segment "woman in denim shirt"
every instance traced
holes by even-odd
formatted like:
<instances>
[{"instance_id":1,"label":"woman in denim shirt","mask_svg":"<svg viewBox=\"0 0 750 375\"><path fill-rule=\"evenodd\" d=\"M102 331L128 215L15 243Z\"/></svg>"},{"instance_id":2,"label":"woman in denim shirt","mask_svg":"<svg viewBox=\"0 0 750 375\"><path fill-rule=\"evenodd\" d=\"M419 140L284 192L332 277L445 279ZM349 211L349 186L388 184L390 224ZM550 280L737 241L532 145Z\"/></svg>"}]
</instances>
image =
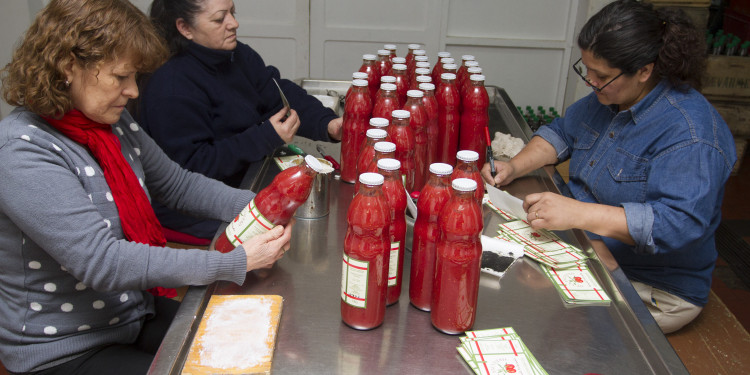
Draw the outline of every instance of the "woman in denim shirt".
<instances>
[{"instance_id":1,"label":"woman in denim shirt","mask_svg":"<svg viewBox=\"0 0 750 375\"><path fill-rule=\"evenodd\" d=\"M678 330L697 316L708 300L712 273L717 255L713 234L720 222L724 185L736 160L734 142L726 124L707 100L697 91L704 68L705 50L703 38L683 12L665 9L654 10L650 5L630 0L619 0L606 6L585 24L578 38L582 56L573 68L594 91L569 107L565 116L540 129L522 151L509 162L495 162L497 173L493 180L486 164L483 169L484 179L496 185L504 185L542 166L570 160L570 180L568 184L572 198L548 192L528 195L523 203L533 228L560 230L575 228L586 230L592 239L601 239L611 251L665 334Z\"/></svg>"}]
</instances>

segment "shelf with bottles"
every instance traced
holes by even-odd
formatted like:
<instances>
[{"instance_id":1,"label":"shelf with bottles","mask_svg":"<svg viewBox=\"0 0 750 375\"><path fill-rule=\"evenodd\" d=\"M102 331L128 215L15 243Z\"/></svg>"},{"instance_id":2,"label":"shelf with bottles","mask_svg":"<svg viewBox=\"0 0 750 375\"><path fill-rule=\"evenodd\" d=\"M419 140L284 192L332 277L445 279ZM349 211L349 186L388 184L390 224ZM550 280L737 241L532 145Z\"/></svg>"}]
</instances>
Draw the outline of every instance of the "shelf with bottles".
<instances>
[{"instance_id":1,"label":"shelf with bottles","mask_svg":"<svg viewBox=\"0 0 750 375\"><path fill-rule=\"evenodd\" d=\"M707 32L706 35L707 53L712 55L739 56L748 57L748 48L750 48L750 40L743 40L739 37L731 33L724 33L724 30L719 30L714 33Z\"/></svg>"},{"instance_id":2,"label":"shelf with bottles","mask_svg":"<svg viewBox=\"0 0 750 375\"><path fill-rule=\"evenodd\" d=\"M518 111L522 114L526 122L532 131L536 131L540 127L549 123L555 118L560 116L556 109L553 107L549 107L546 109L541 104L534 109L531 105L527 105L524 110L521 106L517 106Z\"/></svg>"}]
</instances>

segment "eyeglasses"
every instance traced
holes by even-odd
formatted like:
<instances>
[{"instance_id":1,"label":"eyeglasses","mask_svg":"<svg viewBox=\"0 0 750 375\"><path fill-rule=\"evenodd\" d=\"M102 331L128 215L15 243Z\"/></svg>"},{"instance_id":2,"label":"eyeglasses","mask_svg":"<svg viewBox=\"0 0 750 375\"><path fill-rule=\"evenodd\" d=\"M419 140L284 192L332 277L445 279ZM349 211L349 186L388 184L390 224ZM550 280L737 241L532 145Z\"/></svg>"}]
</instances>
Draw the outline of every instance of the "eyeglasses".
<instances>
[{"instance_id":1,"label":"eyeglasses","mask_svg":"<svg viewBox=\"0 0 750 375\"><path fill-rule=\"evenodd\" d=\"M599 87L595 85L587 78L588 74L586 66L582 63L582 59L580 58L573 66L573 70L580 76L582 80L596 92L600 92L608 85L624 74L624 72L622 72L605 84L603 86Z\"/></svg>"}]
</instances>

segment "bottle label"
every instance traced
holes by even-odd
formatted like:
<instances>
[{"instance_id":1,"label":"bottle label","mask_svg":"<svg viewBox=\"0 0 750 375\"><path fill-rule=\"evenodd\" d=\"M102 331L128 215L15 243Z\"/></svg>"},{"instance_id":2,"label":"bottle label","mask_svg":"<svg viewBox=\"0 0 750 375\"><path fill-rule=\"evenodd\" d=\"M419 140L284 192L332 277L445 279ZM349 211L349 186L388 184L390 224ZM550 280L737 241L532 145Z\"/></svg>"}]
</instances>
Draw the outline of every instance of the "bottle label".
<instances>
[{"instance_id":1,"label":"bottle label","mask_svg":"<svg viewBox=\"0 0 750 375\"><path fill-rule=\"evenodd\" d=\"M354 307L362 308L366 308L366 301L368 282L369 266L369 262L354 259L344 254L343 257L341 295L342 301Z\"/></svg>"},{"instance_id":2,"label":"bottle label","mask_svg":"<svg viewBox=\"0 0 750 375\"><path fill-rule=\"evenodd\" d=\"M388 273L388 286L396 286L397 282L397 276L399 263L399 259L400 241L392 242L390 246L389 272Z\"/></svg>"},{"instance_id":3,"label":"bottle label","mask_svg":"<svg viewBox=\"0 0 750 375\"><path fill-rule=\"evenodd\" d=\"M253 199L240 213L233 221L228 224L224 234L234 247L238 246L255 236L271 230L275 225L263 216L258 209Z\"/></svg>"}]
</instances>

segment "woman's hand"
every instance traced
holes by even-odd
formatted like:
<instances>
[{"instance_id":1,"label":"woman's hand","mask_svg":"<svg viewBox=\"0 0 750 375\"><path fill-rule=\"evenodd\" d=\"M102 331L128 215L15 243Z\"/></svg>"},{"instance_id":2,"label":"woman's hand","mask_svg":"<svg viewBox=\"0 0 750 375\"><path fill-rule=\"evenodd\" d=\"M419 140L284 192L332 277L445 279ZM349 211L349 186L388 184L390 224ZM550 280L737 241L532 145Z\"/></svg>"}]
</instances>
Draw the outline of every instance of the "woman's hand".
<instances>
[{"instance_id":1,"label":"woman's hand","mask_svg":"<svg viewBox=\"0 0 750 375\"><path fill-rule=\"evenodd\" d=\"M286 227L281 226L277 226L267 232L254 237L242 245L246 253L247 259L247 271L264 268L269 268L289 250L292 229L296 219L292 219Z\"/></svg>"},{"instance_id":2,"label":"woman's hand","mask_svg":"<svg viewBox=\"0 0 750 375\"><path fill-rule=\"evenodd\" d=\"M531 224L532 228L538 229L541 228L552 230L564 230L581 227L577 220L578 214L585 214L586 210L583 203L571 198L566 197L552 192L545 192L529 194L525 197L523 207L527 212L527 222Z\"/></svg>"},{"instance_id":3,"label":"woman's hand","mask_svg":"<svg viewBox=\"0 0 750 375\"><path fill-rule=\"evenodd\" d=\"M515 169L512 164L508 162L498 161L494 161L496 172L494 179L491 175L491 170L490 165L491 164L487 163L482 167L481 174L484 180L491 185L497 187L506 185L512 182L515 178Z\"/></svg>"},{"instance_id":4,"label":"woman's hand","mask_svg":"<svg viewBox=\"0 0 750 375\"><path fill-rule=\"evenodd\" d=\"M338 117L338 118L331 120L328 125L328 133L330 138L335 140L340 141L342 137L343 121L342 117Z\"/></svg>"},{"instance_id":5,"label":"woman's hand","mask_svg":"<svg viewBox=\"0 0 750 375\"><path fill-rule=\"evenodd\" d=\"M285 143L290 143L297 131L301 123L296 111L292 109L289 110L289 115L286 120L282 120L287 113L286 109L282 108L281 110L269 118L269 120L277 133Z\"/></svg>"}]
</instances>

